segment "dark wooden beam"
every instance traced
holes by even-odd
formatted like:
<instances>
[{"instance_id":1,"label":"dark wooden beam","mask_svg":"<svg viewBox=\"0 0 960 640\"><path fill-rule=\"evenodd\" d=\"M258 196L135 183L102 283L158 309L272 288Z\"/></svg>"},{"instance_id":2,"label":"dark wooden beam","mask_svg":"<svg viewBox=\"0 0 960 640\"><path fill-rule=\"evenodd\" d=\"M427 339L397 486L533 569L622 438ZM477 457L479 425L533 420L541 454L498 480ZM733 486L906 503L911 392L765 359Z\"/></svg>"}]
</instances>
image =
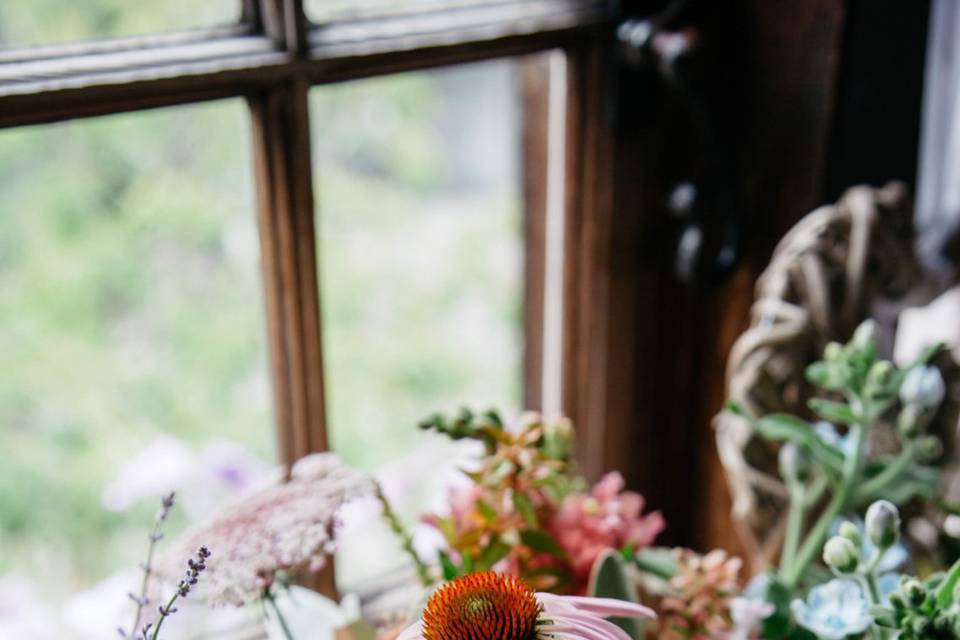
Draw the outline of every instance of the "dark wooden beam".
<instances>
[{"instance_id":1,"label":"dark wooden beam","mask_svg":"<svg viewBox=\"0 0 960 640\"><path fill-rule=\"evenodd\" d=\"M249 28L124 40L113 43L41 49L34 55L27 50L0 55L0 128L249 94L291 81L318 84L541 51L596 36L609 20L604 4L593 0L513 0L424 10L383 17L334 21L306 31L306 22L293 0L267 0L261 17L267 30L264 35L243 35Z\"/></svg>"}]
</instances>

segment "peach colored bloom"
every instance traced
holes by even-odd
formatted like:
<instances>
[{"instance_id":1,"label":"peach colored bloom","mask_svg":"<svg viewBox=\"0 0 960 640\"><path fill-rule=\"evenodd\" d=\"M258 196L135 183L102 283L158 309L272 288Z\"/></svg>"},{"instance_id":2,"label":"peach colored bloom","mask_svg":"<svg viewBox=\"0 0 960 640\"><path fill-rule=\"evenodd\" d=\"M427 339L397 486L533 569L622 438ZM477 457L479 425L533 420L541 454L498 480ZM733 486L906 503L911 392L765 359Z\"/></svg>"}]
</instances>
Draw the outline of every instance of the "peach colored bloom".
<instances>
[{"instance_id":1,"label":"peach colored bloom","mask_svg":"<svg viewBox=\"0 0 960 640\"><path fill-rule=\"evenodd\" d=\"M574 576L581 582L586 580L597 557L605 550L631 547L636 550L650 545L665 526L665 521L658 512L641 515L645 501L641 495L630 491L623 491L624 481L619 473L611 472L593 487L589 494L574 494L566 497L550 525L550 530L561 547L569 554Z\"/></svg>"},{"instance_id":2,"label":"peach colored bloom","mask_svg":"<svg viewBox=\"0 0 960 640\"><path fill-rule=\"evenodd\" d=\"M723 550L715 550L703 556L687 549L676 549L675 553L677 561L678 573L669 581L673 593L661 601L659 608L660 615L659 629L655 636L659 640L705 640L725 637L733 628L730 604L739 592L738 575L743 562L738 558L729 556Z\"/></svg>"}]
</instances>

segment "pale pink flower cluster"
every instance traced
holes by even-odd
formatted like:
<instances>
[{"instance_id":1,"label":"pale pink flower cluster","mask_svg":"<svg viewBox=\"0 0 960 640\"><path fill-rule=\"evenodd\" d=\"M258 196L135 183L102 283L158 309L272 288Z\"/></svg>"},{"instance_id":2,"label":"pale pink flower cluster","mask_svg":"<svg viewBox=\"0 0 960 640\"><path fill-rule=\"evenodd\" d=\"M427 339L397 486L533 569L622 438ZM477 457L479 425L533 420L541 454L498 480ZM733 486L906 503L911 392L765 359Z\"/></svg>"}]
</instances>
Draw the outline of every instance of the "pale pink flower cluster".
<instances>
[{"instance_id":1,"label":"pale pink flower cluster","mask_svg":"<svg viewBox=\"0 0 960 640\"><path fill-rule=\"evenodd\" d=\"M659 512L641 515L644 505L644 498L638 493L623 490L625 483L619 472L610 472L586 494L577 493L566 497L551 523L550 530L561 547L569 554L574 575L581 581L587 578L597 557L607 549L620 549L628 547L638 550L651 544L656 536L665 528L665 521Z\"/></svg>"},{"instance_id":2,"label":"pale pink flower cluster","mask_svg":"<svg viewBox=\"0 0 960 640\"><path fill-rule=\"evenodd\" d=\"M731 607L740 590L738 578L742 563L739 558L729 556L724 550L716 550L704 555L685 549L675 549L678 573L669 581L672 593L661 601L659 608L659 630L655 637L659 640L705 640L725 637L749 621L733 619ZM738 617L746 619L748 612L759 616L759 612L737 610ZM738 610L742 604L738 602Z\"/></svg>"},{"instance_id":3,"label":"pale pink flower cluster","mask_svg":"<svg viewBox=\"0 0 960 640\"><path fill-rule=\"evenodd\" d=\"M170 556L178 562L189 555L182 552L206 545L212 552L199 593L211 603L240 605L257 597L276 580L278 572L303 568L314 571L323 567L334 548L338 511L346 501L372 492L372 481L342 465L333 453L307 455L292 466L289 481L277 481L226 506L205 523L188 533Z\"/></svg>"}]
</instances>

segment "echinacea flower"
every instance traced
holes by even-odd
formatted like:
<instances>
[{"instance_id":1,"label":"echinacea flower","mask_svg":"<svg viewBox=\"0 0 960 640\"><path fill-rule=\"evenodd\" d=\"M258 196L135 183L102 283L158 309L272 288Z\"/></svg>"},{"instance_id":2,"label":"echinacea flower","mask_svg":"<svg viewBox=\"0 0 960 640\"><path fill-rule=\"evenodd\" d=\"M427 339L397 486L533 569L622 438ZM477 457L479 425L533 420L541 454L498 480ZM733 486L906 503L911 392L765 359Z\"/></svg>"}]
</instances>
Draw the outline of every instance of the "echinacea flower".
<instances>
[{"instance_id":1,"label":"echinacea flower","mask_svg":"<svg viewBox=\"0 0 960 640\"><path fill-rule=\"evenodd\" d=\"M209 520L185 536L179 546L190 549L205 543L214 553L208 562L205 584L200 594L212 604L243 604L258 597L275 582L278 572L304 568L314 572L323 567L334 546L338 511L345 502L372 491L372 482L342 465L333 453L307 455L292 466L289 481L279 481L229 504Z\"/></svg>"},{"instance_id":2,"label":"echinacea flower","mask_svg":"<svg viewBox=\"0 0 960 640\"><path fill-rule=\"evenodd\" d=\"M440 587L427 602L421 620L404 630L396 640L631 640L628 634L605 617L654 618L654 611L639 604L612 599L556 595L536 592L517 577L491 572L464 575Z\"/></svg>"}]
</instances>

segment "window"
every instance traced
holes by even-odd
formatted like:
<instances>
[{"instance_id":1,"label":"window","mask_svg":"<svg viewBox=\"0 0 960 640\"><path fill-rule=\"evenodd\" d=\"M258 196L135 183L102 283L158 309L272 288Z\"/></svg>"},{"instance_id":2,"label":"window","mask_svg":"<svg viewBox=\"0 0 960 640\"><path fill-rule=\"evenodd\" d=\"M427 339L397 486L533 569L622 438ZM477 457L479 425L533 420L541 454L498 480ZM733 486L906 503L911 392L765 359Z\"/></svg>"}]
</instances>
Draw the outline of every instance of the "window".
<instances>
[{"instance_id":1,"label":"window","mask_svg":"<svg viewBox=\"0 0 960 640\"><path fill-rule=\"evenodd\" d=\"M519 124L518 62L507 60L402 74L315 88L310 100L313 123L320 283L330 444L350 465L376 473L398 512L411 523L432 506L441 506L463 448L415 428L419 421L436 410L497 407L512 414L521 409L522 301L523 282ZM375 579L403 557L393 551L396 542L373 509L345 535L336 579L349 592L362 578Z\"/></svg>"},{"instance_id":2,"label":"window","mask_svg":"<svg viewBox=\"0 0 960 640\"><path fill-rule=\"evenodd\" d=\"M195 3L188 0L158 0L150 2L131 2L124 0L103 0L96 2L77 2L70 0L37 0L29 2L6 2L0 5L0 48L45 45L54 45L122 36L138 36L163 32L174 32L205 27L239 25L241 17L241 0L209 0L202 3Z\"/></svg>"},{"instance_id":3,"label":"window","mask_svg":"<svg viewBox=\"0 0 960 640\"><path fill-rule=\"evenodd\" d=\"M83 589L119 569L136 565L142 552L143 522L150 520L157 491L191 487L178 516L197 517L236 488L254 482L252 475L275 459L253 187L250 183L250 146L244 104L233 100L0 132L0 190L5 194L3 246L0 250L0 351L8 365L0 379L0 443L6 461L0 468L0 546L0 575L28 576L36 588L56 601Z\"/></svg>"},{"instance_id":4,"label":"window","mask_svg":"<svg viewBox=\"0 0 960 640\"><path fill-rule=\"evenodd\" d=\"M106 0L81 4L50 1L0 8L0 147L5 231L0 238L4 356L21 362L0 385L0 438L19 453L4 487L37 477L28 490L10 492L0 511L5 546L26 517L41 518L55 530L54 515L28 514L30 493L61 491L60 469L82 464L98 467L88 484L77 482L61 499L76 509L104 501L119 509L136 501L126 492L97 490L145 447L155 456L177 436L193 454L236 455L255 471L275 458L285 462L332 446L353 463L376 472L415 450L415 422L424 412L470 402L513 410L539 407L542 394L560 403L559 373L549 394L543 389L543 363L559 363L569 331L544 330L543 295L579 297L557 255L566 238L580 238L577 211L595 196L581 187L593 151L578 153L588 123L602 112L582 88L599 80L598 46L609 18L605 3L589 0L369 3L347 16L343 4L309 2L311 24L300 1L214 2L187 12L174 0L143 6ZM89 584L110 570L77 550L65 589ZM128 535L117 517L90 512L98 531L121 546ZM26 571L32 552L0 567L0 575ZM356 584L371 573L341 570L341 578ZM553 50L551 61L572 55L569 69L534 54ZM57 10L65 18L52 24L39 19L40 12ZM73 448L84 452L62 468L57 461ZM412 519L420 504L413 499L404 514ZM95 297L78 295L89 280Z\"/></svg>"}]
</instances>

